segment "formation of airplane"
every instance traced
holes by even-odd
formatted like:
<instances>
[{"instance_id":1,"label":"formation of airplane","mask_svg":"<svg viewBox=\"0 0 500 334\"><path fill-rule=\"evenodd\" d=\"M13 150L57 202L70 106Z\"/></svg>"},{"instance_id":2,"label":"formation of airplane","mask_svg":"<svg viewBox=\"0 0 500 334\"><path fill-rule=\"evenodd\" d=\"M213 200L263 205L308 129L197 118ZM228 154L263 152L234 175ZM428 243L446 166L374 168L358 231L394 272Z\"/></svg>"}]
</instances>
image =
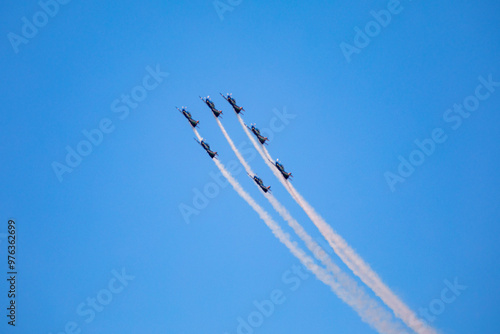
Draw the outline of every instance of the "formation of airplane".
<instances>
[{"instance_id":1,"label":"formation of airplane","mask_svg":"<svg viewBox=\"0 0 500 334\"><path fill-rule=\"evenodd\" d=\"M276 162L274 162L270 160L270 162L274 164L275 166L280 172L287 181L290 177L294 177L292 175L292 173L287 173L284 168L284 167L280 162L279 164L279 159L277 159Z\"/></svg>"},{"instance_id":2,"label":"formation of airplane","mask_svg":"<svg viewBox=\"0 0 500 334\"><path fill-rule=\"evenodd\" d=\"M185 107L182 107L182 110L176 107L189 121L192 127L195 128L199 123L199 121L194 120L191 115L186 109Z\"/></svg>"},{"instance_id":3,"label":"formation of airplane","mask_svg":"<svg viewBox=\"0 0 500 334\"><path fill-rule=\"evenodd\" d=\"M270 140L268 138L261 135L259 130L252 124L251 127L245 124L249 130L250 129L253 132L258 139L261 144L265 144L267 145L266 141Z\"/></svg>"},{"instance_id":4,"label":"formation of airplane","mask_svg":"<svg viewBox=\"0 0 500 334\"><path fill-rule=\"evenodd\" d=\"M266 194L269 191L271 186L267 186L267 188L263 183L263 182L260 178L255 175L253 177L249 174L248 174L256 183Z\"/></svg>"},{"instance_id":5,"label":"formation of airplane","mask_svg":"<svg viewBox=\"0 0 500 334\"><path fill-rule=\"evenodd\" d=\"M215 156L218 156L218 153L213 151L210 149L210 145L203 140L200 142L199 140L195 139L195 141L199 143L206 151L213 160Z\"/></svg>"},{"instance_id":6,"label":"formation of airplane","mask_svg":"<svg viewBox=\"0 0 500 334\"><path fill-rule=\"evenodd\" d=\"M234 110L238 115L240 113L245 110L243 108L238 106L236 103L235 99L233 98L231 94L228 93L225 97L221 92L220 94L226 101L230 103Z\"/></svg>"},{"instance_id":7,"label":"formation of airplane","mask_svg":"<svg viewBox=\"0 0 500 334\"><path fill-rule=\"evenodd\" d=\"M215 117L219 117L222 113L222 111L216 109L214 103L210 99L208 95L206 98L199 97L211 110ZM176 107L188 120L191 126L194 128L198 127L199 121L194 119L184 106L180 109ZM210 149L210 145L203 139L200 141L195 138L196 142L200 144L213 160L218 154L218 153ZM240 114L244 109L238 106L234 98L228 93L225 97L222 93L221 96L230 103L236 113ZM249 128L258 139L261 144L267 144L268 138L261 135L260 131L252 124L250 127L245 124L246 127ZM293 174L286 172L284 167L277 158L276 162L270 161L280 172L287 181ZM266 193L270 191L271 186L266 187L261 179L255 175L249 175L256 183L260 187L262 191Z\"/></svg>"},{"instance_id":8,"label":"formation of airplane","mask_svg":"<svg viewBox=\"0 0 500 334\"><path fill-rule=\"evenodd\" d=\"M201 100L206 103L209 108L210 108L213 113L215 117L219 117L222 113L222 111L215 108L215 104L210 100L209 96L208 96L205 98L200 97Z\"/></svg>"}]
</instances>

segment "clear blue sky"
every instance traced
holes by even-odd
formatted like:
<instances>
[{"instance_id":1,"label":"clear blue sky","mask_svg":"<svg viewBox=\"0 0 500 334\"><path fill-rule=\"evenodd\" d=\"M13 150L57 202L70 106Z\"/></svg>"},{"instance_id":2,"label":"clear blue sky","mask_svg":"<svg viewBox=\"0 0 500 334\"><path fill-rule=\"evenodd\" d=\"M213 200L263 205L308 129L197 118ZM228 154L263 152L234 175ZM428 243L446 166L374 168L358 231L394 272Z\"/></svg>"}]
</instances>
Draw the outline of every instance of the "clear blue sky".
<instances>
[{"instance_id":1,"label":"clear blue sky","mask_svg":"<svg viewBox=\"0 0 500 334\"><path fill-rule=\"evenodd\" d=\"M18 271L16 333L60 333L76 324L82 333L237 333L238 317L246 318L257 309L252 302L269 299L272 290L282 290L285 299L254 333L376 333L313 276L307 277L295 291L282 278L298 262L275 238L246 203L227 185L186 223L179 208L183 204L191 207L196 189L203 191L218 169L194 139L189 124L174 107L185 105L200 122L200 131L225 164L236 160L207 107L197 97L209 95L224 113L222 121L237 144L247 141L229 105L217 94L230 92L245 109L245 121L269 128L277 109L295 115L281 131L276 133L268 148L294 174L293 184L402 299L414 310L438 305L446 280L468 286L431 324L444 333L500 333L499 243L500 87L481 88L479 106L467 118L446 112L466 99L471 104L481 77L500 82L500 6L497 1L446 0L433 2L403 0L389 23L346 61L340 43L354 44L357 26L362 29L375 18L369 13L387 8L389 1L366 2L232 1L231 10L218 15L212 1L122 1L110 3L73 0L44 17L36 0L0 4L1 144L0 243L3 278L6 271L6 220L16 218ZM407 159L417 147L414 141L427 139L439 127L447 138L392 192L384 173L397 173L400 156ZM321 236L261 160L257 157L250 162L255 171L316 239ZM53 162L66 165L67 148L86 150L84 132L101 127L109 132L96 137L90 153L58 180ZM241 171L235 178L284 226L249 178ZM14 332L5 318L7 282L0 283L0 333ZM108 304L92 318L87 301L97 297ZM124 95L133 93L142 99L137 105L120 101ZM41 26L35 31L22 27L34 17ZM124 285L113 278L123 270L130 276ZM158 66L161 73L156 80L149 76Z\"/></svg>"}]
</instances>

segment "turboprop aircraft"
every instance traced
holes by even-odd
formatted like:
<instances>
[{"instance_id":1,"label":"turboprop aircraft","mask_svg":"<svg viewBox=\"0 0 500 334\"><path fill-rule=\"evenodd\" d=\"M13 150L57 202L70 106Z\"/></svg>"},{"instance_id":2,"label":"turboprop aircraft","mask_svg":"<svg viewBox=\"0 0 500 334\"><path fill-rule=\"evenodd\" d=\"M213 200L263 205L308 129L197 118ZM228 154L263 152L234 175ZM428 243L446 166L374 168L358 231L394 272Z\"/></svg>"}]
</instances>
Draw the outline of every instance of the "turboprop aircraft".
<instances>
[{"instance_id":1,"label":"turboprop aircraft","mask_svg":"<svg viewBox=\"0 0 500 334\"><path fill-rule=\"evenodd\" d=\"M195 142L196 140L206 151L212 159L217 155L218 157L218 153L211 150L209 144L207 143L203 140L201 142L195 138Z\"/></svg>"},{"instance_id":2,"label":"turboprop aircraft","mask_svg":"<svg viewBox=\"0 0 500 334\"><path fill-rule=\"evenodd\" d=\"M199 123L199 121L194 120L191 115L186 109L185 107L182 107L182 110L176 107L189 121L192 127L195 128Z\"/></svg>"},{"instance_id":3,"label":"turboprop aircraft","mask_svg":"<svg viewBox=\"0 0 500 334\"><path fill-rule=\"evenodd\" d=\"M208 96L205 98L200 97L201 100L206 103L209 108L210 108L213 113L215 117L219 117L222 112L221 110L217 110L215 107L214 103L209 99L209 96Z\"/></svg>"},{"instance_id":4,"label":"turboprop aircraft","mask_svg":"<svg viewBox=\"0 0 500 334\"><path fill-rule=\"evenodd\" d=\"M230 103L236 113L238 114L242 111L244 111L244 109L243 108L238 106L234 98L232 98L231 94L228 93L225 97L221 92L220 94L224 99Z\"/></svg>"},{"instance_id":5,"label":"turboprop aircraft","mask_svg":"<svg viewBox=\"0 0 500 334\"><path fill-rule=\"evenodd\" d=\"M274 164L275 166L280 172L287 181L289 177L293 177L292 174L293 173L287 173L284 168L284 167L280 162L279 164L279 159L277 159L276 162L274 162L270 160L270 162Z\"/></svg>"},{"instance_id":6,"label":"turboprop aircraft","mask_svg":"<svg viewBox=\"0 0 500 334\"><path fill-rule=\"evenodd\" d=\"M266 194L269 191L271 186L265 187L262 180L258 177L255 174L253 177L249 174L248 174L257 184Z\"/></svg>"},{"instance_id":7,"label":"turboprop aircraft","mask_svg":"<svg viewBox=\"0 0 500 334\"><path fill-rule=\"evenodd\" d=\"M261 144L266 144L267 146L266 141L270 140L268 138L261 135L259 130L253 125L252 124L250 128L249 126L245 124L255 135L259 140Z\"/></svg>"}]
</instances>

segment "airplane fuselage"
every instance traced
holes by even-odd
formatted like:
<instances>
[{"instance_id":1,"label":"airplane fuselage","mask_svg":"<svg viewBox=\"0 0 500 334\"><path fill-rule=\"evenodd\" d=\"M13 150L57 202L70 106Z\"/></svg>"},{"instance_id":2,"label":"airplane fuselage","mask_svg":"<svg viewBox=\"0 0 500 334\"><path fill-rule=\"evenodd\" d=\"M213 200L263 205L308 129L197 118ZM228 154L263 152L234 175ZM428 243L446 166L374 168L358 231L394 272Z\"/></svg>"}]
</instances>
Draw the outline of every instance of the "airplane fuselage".
<instances>
[{"instance_id":1,"label":"airplane fuselage","mask_svg":"<svg viewBox=\"0 0 500 334\"><path fill-rule=\"evenodd\" d=\"M263 144L269 139L266 137L264 137L261 135L259 130L253 126L252 127L251 129L252 131L256 136L262 145Z\"/></svg>"},{"instance_id":2,"label":"airplane fuselage","mask_svg":"<svg viewBox=\"0 0 500 334\"><path fill-rule=\"evenodd\" d=\"M188 120L193 128L196 127L199 122L199 121L194 120L191 115L187 110L183 109L181 112Z\"/></svg>"},{"instance_id":3,"label":"airplane fuselage","mask_svg":"<svg viewBox=\"0 0 500 334\"><path fill-rule=\"evenodd\" d=\"M275 162L275 165L280 172L286 180L287 179L291 176L291 173L287 173L285 170L283 165L277 162Z\"/></svg>"},{"instance_id":4,"label":"airplane fuselage","mask_svg":"<svg viewBox=\"0 0 500 334\"><path fill-rule=\"evenodd\" d=\"M271 186L265 187L262 180L256 176L253 177L254 180L261 189L266 193L269 191L270 187Z\"/></svg>"}]
</instances>

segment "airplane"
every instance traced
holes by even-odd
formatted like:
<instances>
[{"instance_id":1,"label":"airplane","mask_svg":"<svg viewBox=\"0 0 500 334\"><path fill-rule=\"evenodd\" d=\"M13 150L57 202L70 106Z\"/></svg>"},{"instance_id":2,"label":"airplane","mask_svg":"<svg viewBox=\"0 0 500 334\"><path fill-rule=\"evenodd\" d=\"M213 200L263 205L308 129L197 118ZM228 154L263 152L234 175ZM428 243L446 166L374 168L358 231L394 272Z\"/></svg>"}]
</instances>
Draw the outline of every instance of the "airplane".
<instances>
[{"instance_id":1,"label":"airplane","mask_svg":"<svg viewBox=\"0 0 500 334\"><path fill-rule=\"evenodd\" d=\"M213 113L215 117L219 117L222 113L222 111L216 109L214 104L209 98L209 96L208 96L205 98L200 97L201 100L206 103L209 108L210 108Z\"/></svg>"},{"instance_id":2,"label":"airplane","mask_svg":"<svg viewBox=\"0 0 500 334\"><path fill-rule=\"evenodd\" d=\"M251 127L245 124L247 127L248 128L256 135L259 140L261 144L265 144L267 145L266 141L270 140L266 137L263 137L260 133L260 132L252 123Z\"/></svg>"},{"instance_id":3,"label":"airplane","mask_svg":"<svg viewBox=\"0 0 500 334\"><path fill-rule=\"evenodd\" d=\"M231 94L228 93L225 97L221 92L220 94L226 101L230 103L236 113L238 114L242 111L244 111L244 109L236 104L236 102L234 98L232 98Z\"/></svg>"},{"instance_id":4,"label":"airplane","mask_svg":"<svg viewBox=\"0 0 500 334\"><path fill-rule=\"evenodd\" d=\"M269 191L271 186L265 187L262 180L258 177L255 174L253 177L249 174L248 174L257 184L266 194Z\"/></svg>"},{"instance_id":5,"label":"airplane","mask_svg":"<svg viewBox=\"0 0 500 334\"><path fill-rule=\"evenodd\" d=\"M218 156L218 153L211 150L209 144L207 143L202 139L202 141L201 142L195 138L195 141L199 143L206 151L213 160L215 156Z\"/></svg>"},{"instance_id":6,"label":"airplane","mask_svg":"<svg viewBox=\"0 0 500 334\"><path fill-rule=\"evenodd\" d=\"M274 162L270 160L268 160L276 166L276 167L287 181L289 177L293 177L292 174L293 173L287 173L284 168L284 167L280 162L279 164L279 159L277 159L276 162Z\"/></svg>"},{"instance_id":7,"label":"airplane","mask_svg":"<svg viewBox=\"0 0 500 334\"><path fill-rule=\"evenodd\" d=\"M194 120L191 115L186 109L185 107L182 107L182 110L177 107L176 106L177 110L178 110L188 119L190 123L193 128L197 127L199 121Z\"/></svg>"}]
</instances>

